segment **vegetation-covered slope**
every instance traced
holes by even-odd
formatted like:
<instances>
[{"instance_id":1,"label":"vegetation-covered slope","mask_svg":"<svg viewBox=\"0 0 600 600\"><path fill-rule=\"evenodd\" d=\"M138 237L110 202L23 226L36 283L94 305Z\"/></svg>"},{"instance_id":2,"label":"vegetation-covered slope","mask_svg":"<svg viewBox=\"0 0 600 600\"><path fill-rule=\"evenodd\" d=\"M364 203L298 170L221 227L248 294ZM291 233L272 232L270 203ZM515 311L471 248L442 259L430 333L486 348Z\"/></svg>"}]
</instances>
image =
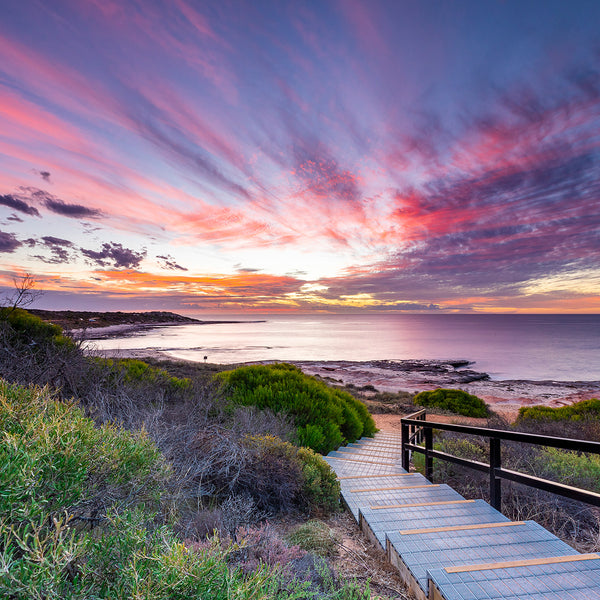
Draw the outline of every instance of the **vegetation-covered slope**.
<instances>
[{"instance_id":1,"label":"vegetation-covered slope","mask_svg":"<svg viewBox=\"0 0 600 600\"><path fill-rule=\"evenodd\" d=\"M163 369L132 360L114 361L88 355L59 329L19 309L0 310L0 392L0 597L11 599L94 598L275 598L310 597L367 599L369 587L361 589L351 582L335 582L325 563L318 563L324 577L313 578L302 565L303 552L259 522L270 516L324 514L339 509L339 484L327 463L312 450L290 442L298 438L287 413L232 403L210 377L177 378Z\"/></svg>"}]
</instances>

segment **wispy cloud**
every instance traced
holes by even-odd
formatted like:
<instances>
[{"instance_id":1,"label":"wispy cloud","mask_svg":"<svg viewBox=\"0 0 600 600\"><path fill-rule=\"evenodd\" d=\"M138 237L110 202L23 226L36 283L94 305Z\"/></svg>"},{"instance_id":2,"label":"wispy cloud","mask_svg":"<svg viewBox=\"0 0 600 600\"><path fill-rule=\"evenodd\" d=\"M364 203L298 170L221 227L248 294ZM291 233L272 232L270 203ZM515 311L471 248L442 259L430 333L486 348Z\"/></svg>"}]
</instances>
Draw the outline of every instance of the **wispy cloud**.
<instances>
[{"instance_id":1,"label":"wispy cloud","mask_svg":"<svg viewBox=\"0 0 600 600\"><path fill-rule=\"evenodd\" d=\"M175 260L173 256L169 255L159 255L156 257L160 262L162 268L171 270L188 271L188 269L178 264Z\"/></svg>"},{"instance_id":2,"label":"wispy cloud","mask_svg":"<svg viewBox=\"0 0 600 600\"><path fill-rule=\"evenodd\" d=\"M59 0L36 11L19 4L0 25L0 219L13 233L3 234L2 246L16 264L39 261L40 275L63 263L79 270L81 286L100 284L133 295L138 270L145 287L188 303L239 309L245 307L346 310L363 307L372 310L530 310L532 301L546 307L577 302L593 306L586 280L595 284L600 235L600 74L598 70L598 7L554 5L542 14L525 3L509 10L502 3L483 11L475 2L455 11L436 1L418 8L387 2L311 2L292 7L277 2L206 6L186 0L80 2ZM166 271L182 283L160 279ZM209 280L193 279L205 272L215 273ZM116 276L91 274L97 267Z\"/></svg>"}]
</instances>

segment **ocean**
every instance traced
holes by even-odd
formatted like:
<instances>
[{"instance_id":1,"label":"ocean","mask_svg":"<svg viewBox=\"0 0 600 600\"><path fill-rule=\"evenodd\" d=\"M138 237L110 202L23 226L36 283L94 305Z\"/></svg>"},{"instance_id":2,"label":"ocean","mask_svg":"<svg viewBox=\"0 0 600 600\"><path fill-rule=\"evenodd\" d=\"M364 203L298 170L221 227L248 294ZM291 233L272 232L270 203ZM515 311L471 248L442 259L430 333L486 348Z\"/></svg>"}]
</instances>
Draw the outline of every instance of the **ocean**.
<instances>
[{"instance_id":1,"label":"ocean","mask_svg":"<svg viewBox=\"0 0 600 600\"><path fill-rule=\"evenodd\" d=\"M130 337L118 337L93 341L96 348L113 350L146 349L160 350L171 357L202 362L206 356L209 362L226 364L255 361L278 360L353 361L419 359L466 359L473 362L472 369L488 373L493 380L515 379L569 381L600 381L600 315L544 315L380 314L201 314L188 315L203 320L226 320L242 322L166 327L147 330Z\"/></svg>"}]
</instances>

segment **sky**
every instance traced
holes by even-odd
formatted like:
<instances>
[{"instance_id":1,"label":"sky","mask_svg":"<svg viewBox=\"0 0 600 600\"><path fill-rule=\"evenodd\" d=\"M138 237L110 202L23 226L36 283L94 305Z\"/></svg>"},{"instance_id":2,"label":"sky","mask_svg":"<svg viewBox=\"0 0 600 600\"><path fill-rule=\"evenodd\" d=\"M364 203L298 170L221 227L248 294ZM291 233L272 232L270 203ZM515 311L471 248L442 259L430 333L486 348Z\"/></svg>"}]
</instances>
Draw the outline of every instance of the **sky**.
<instances>
[{"instance_id":1,"label":"sky","mask_svg":"<svg viewBox=\"0 0 600 600\"><path fill-rule=\"evenodd\" d=\"M8 296L15 280L29 272L42 293L33 308L89 310L173 310L178 312L359 311L600 313L600 3L595 0L427 0L251 0L2 0L0 7L0 292Z\"/></svg>"}]
</instances>

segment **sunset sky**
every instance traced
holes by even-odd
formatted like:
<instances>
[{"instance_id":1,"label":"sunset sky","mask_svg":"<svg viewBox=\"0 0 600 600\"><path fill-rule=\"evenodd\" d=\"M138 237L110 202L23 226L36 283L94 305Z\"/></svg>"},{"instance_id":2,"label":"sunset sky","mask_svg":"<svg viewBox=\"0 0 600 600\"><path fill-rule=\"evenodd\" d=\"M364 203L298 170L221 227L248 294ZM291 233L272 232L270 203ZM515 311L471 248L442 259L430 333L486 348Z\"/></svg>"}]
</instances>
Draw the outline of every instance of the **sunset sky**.
<instances>
[{"instance_id":1,"label":"sunset sky","mask_svg":"<svg viewBox=\"0 0 600 600\"><path fill-rule=\"evenodd\" d=\"M0 285L10 289L14 276L31 272L44 294L33 307L94 310L255 311L289 310L310 311L600 312L600 1L505 0L443 1L389 0L239 1L219 0L1 0L0 5Z\"/></svg>"}]
</instances>

